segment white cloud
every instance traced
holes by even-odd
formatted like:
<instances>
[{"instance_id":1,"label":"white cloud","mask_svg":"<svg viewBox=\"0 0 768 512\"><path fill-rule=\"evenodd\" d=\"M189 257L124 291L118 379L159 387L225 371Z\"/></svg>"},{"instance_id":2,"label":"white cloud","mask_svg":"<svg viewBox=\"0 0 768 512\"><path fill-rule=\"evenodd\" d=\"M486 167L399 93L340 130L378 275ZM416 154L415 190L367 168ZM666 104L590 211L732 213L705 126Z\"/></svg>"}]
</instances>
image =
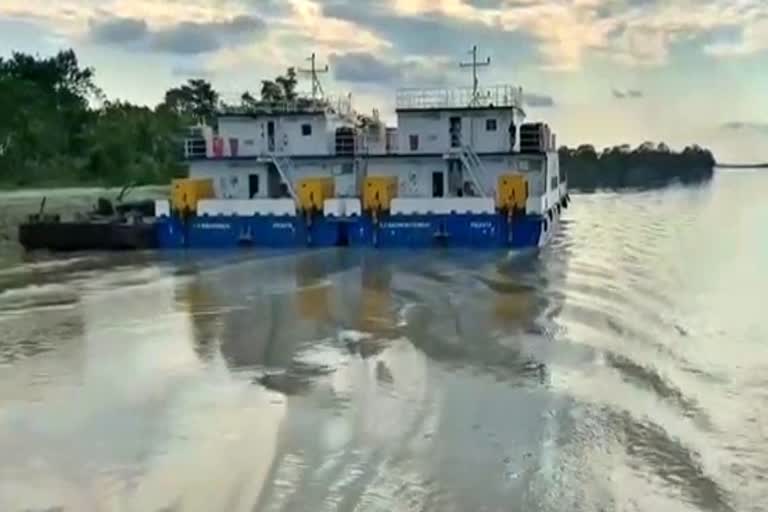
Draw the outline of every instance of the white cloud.
<instances>
[{"instance_id":1,"label":"white cloud","mask_svg":"<svg viewBox=\"0 0 768 512\"><path fill-rule=\"evenodd\" d=\"M539 51L545 59L544 67L560 70L572 70L580 67L585 53L588 49L601 47L608 42L607 36L615 28L617 21L609 19L600 19L597 14L596 7L605 0L578 0L566 3L560 0L546 2L533 0L525 3L519 1L495 8L479 8L459 0L396 0L393 5L394 12L401 16L422 16L439 15L459 20L483 24L492 30L517 31L529 34L539 42Z\"/></svg>"},{"instance_id":2,"label":"white cloud","mask_svg":"<svg viewBox=\"0 0 768 512\"><path fill-rule=\"evenodd\" d=\"M722 55L753 53L768 47L768 30L766 26L768 14L768 3L763 0L686 0L664 1L596 0L507 0L496 7L486 8L477 7L462 0L395 0L391 7L398 16L443 16L458 20L483 24L494 30L517 31L528 34L538 41L538 50L544 59L543 67L555 70L576 70L581 68L586 57L591 51L626 65L658 66L666 63L673 43L704 35L718 28L734 26L744 27L744 37L742 42L713 44L705 48L708 53Z\"/></svg>"},{"instance_id":3,"label":"white cloud","mask_svg":"<svg viewBox=\"0 0 768 512\"><path fill-rule=\"evenodd\" d=\"M321 5L317 2L310 0L288 0L293 9L290 16L282 21L280 30L286 30L300 35L311 40L315 50L321 53L329 54L335 51L380 51L390 47L391 43L384 40L368 29L352 22L324 16Z\"/></svg>"},{"instance_id":4,"label":"white cloud","mask_svg":"<svg viewBox=\"0 0 768 512\"><path fill-rule=\"evenodd\" d=\"M704 47L704 51L712 56L721 57L727 57L747 55L768 49L768 18L764 18L753 23L743 28L739 41L716 41Z\"/></svg>"},{"instance_id":5,"label":"white cloud","mask_svg":"<svg viewBox=\"0 0 768 512\"><path fill-rule=\"evenodd\" d=\"M381 2L369 0L372 14L386 13L394 17L429 19L439 17L487 27L489 31L514 32L532 37L541 58L540 67L553 70L579 70L590 55L602 56L625 65L659 66L666 63L673 45L684 40L706 35L724 27L742 28L741 39L703 42L702 52L721 57L751 54L768 48L768 3L764 0L502 0L481 7L466 0L396 0ZM0 5L0 16L26 17L47 20L56 32L75 37L88 31L88 19L109 16L144 20L150 29L158 30L184 23L211 23L238 16L253 15L267 19L269 32L275 32L277 39L265 38L276 43L300 42L321 54L356 52L379 52L391 50L395 41L389 41L376 33L376 16L372 15L370 23L345 20L324 15L323 8L324 0L284 0L279 9L267 9L263 3L244 0L62 0L55 2L31 2L27 0L4 0Z\"/></svg>"}]
</instances>

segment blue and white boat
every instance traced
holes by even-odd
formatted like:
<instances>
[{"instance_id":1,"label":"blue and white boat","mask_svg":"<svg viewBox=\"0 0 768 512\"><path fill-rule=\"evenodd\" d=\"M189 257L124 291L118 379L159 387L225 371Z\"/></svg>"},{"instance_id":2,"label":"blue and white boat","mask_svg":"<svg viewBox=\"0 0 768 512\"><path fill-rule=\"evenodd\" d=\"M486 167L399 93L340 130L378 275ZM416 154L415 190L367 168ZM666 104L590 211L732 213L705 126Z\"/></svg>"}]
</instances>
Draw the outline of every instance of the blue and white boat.
<instances>
[{"instance_id":1,"label":"blue and white boat","mask_svg":"<svg viewBox=\"0 0 768 512\"><path fill-rule=\"evenodd\" d=\"M478 88L476 81L474 88L402 89L396 95L396 126L387 126L375 109L370 116L353 111L349 96L338 101L324 97L271 104L261 103L250 108L224 109L217 118L217 127L198 126L184 147L189 167L189 179L178 182L173 200L157 202L157 237L161 248L288 247L314 247L331 246L524 248L544 245L556 228L561 211L569 202L566 177L559 167L555 138L545 123L525 123L522 88L506 85Z\"/></svg>"}]
</instances>

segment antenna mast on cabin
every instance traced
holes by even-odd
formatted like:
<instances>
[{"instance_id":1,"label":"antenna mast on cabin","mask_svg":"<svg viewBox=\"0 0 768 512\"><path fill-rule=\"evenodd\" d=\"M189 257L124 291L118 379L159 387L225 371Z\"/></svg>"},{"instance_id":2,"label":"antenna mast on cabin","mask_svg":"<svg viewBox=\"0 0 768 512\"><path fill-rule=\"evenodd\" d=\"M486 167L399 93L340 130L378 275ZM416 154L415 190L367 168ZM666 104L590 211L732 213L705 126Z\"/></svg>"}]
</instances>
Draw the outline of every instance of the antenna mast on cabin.
<instances>
[{"instance_id":1,"label":"antenna mast on cabin","mask_svg":"<svg viewBox=\"0 0 768 512\"><path fill-rule=\"evenodd\" d=\"M460 67L463 68L472 67L473 77L473 87L472 98L470 104L472 106L477 105L479 100L478 93L479 83L478 79L477 68L480 67L490 66L491 60L489 56L485 61L478 62L477 57L477 45L474 45L469 52L472 56L472 62L460 62Z\"/></svg>"},{"instance_id":2,"label":"antenna mast on cabin","mask_svg":"<svg viewBox=\"0 0 768 512\"><path fill-rule=\"evenodd\" d=\"M310 58L305 59L311 63L310 69L299 69L299 72L310 75L312 82L312 98L317 100L317 95L324 96L324 93L318 75L319 74L328 72L329 68L327 64L321 69L317 69L316 64L316 56L313 52Z\"/></svg>"}]
</instances>

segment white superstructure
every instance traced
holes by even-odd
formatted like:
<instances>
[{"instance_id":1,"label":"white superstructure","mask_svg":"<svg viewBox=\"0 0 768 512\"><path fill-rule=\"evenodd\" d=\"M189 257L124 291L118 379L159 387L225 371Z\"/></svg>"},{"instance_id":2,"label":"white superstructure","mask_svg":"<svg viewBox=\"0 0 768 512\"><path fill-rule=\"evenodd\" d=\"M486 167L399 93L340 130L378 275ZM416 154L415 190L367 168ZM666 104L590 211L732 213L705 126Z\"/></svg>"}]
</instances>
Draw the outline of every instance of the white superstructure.
<instances>
[{"instance_id":1,"label":"white superstructure","mask_svg":"<svg viewBox=\"0 0 768 512\"><path fill-rule=\"evenodd\" d=\"M294 195L294 186L301 177L333 176L337 197L358 197L365 176L397 176L399 198L447 198L472 196L493 198L499 175L513 171L526 174L529 187L527 213L543 213L554 207L567 192L564 176L560 174L554 137L545 126L542 139L534 149L521 145L520 135L525 117L521 88L503 85L482 88L430 89L404 89L397 92L396 105L397 126L386 126L375 111L372 116L355 113L346 97L343 101L301 99L291 102L221 112L216 129L200 126L186 143L185 152L192 178L212 178L217 198L225 199L279 198Z\"/></svg>"}]
</instances>

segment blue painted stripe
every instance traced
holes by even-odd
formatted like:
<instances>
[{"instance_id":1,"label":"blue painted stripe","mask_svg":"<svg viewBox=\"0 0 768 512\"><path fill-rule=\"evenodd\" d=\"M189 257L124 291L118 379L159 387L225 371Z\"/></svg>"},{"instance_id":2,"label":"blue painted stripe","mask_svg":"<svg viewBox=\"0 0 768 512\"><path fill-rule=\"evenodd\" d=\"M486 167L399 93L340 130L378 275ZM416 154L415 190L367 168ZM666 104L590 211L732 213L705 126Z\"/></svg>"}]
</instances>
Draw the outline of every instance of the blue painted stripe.
<instances>
[{"instance_id":1,"label":"blue painted stripe","mask_svg":"<svg viewBox=\"0 0 768 512\"><path fill-rule=\"evenodd\" d=\"M257 216L248 217L234 216L214 216L192 217L185 223L174 217L160 219L157 224L157 238L161 248L231 248L241 246L280 248L349 246L364 247L397 248L460 247L469 248L522 248L539 246L545 226L550 230L553 223L548 216L531 215L515 217L511 222L503 214L457 214L431 215L383 215L376 223L368 216L342 220L319 217L306 221L303 217Z\"/></svg>"}]
</instances>

